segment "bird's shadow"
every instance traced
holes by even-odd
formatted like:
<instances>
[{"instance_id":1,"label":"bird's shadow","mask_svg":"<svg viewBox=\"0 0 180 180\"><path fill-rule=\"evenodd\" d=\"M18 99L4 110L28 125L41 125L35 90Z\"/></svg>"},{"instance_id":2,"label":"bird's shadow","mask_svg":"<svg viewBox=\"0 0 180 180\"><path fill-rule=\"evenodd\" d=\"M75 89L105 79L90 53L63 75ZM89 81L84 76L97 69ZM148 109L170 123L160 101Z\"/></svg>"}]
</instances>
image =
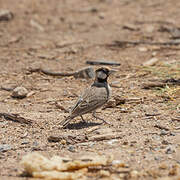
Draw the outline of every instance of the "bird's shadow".
<instances>
[{"instance_id":1,"label":"bird's shadow","mask_svg":"<svg viewBox=\"0 0 180 180\"><path fill-rule=\"evenodd\" d=\"M85 122L81 121L81 122L69 124L66 126L66 129L81 129L93 126L101 125L102 123L87 122Z\"/></svg>"}]
</instances>

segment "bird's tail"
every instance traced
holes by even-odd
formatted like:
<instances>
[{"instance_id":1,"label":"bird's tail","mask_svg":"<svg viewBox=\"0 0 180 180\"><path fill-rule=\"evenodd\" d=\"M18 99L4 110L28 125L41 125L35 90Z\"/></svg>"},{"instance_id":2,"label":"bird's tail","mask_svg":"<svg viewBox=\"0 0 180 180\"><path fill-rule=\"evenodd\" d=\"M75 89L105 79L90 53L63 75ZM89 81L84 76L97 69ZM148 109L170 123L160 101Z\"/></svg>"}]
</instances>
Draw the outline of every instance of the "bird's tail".
<instances>
[{"instance_id":1,"label":"bird's tail","mask_svg":"<svg viewBox=\"0 0 180 180\"><path fill-rule=\"evenodd\" d=\"M67 117L62 121L60 122L60 126L63 128L67 127L67 126L72 119L72 118L73 117L69 116Z\"/></svg>"}]
</instances>

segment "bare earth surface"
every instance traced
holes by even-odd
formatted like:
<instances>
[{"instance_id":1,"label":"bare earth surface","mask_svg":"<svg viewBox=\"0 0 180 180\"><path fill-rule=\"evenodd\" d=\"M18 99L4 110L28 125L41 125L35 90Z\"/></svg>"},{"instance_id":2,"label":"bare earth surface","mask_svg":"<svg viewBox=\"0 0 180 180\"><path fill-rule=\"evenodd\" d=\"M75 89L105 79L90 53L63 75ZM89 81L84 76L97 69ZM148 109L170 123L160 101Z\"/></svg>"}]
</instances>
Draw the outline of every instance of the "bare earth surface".
<instances>
[{"instance_id":1,"label":"bare earth surface","mask_svg":"<svg viewBox=\"0 0 180 180\"><path fill-rule=\"evenodd\" d=\"M30 93L28 97L21 99L11 98L12 91L0 90L0 113L18 114L22 117L34 121L31 125L10 121L2 116L0 120L0 179L14 179L22 173L23 169L19 164L21 157L30 152L37 151L48 157L56 155L75 157L80 157L87 154L92 156L96 154L113 155L115 159L125 164L129 169L125 172L111 172L109 177L103 177L95 173L87 179L147 179L164 178L175 179L180 178L180 88L179 83L168 83L164 86L147 89L143 89L144 83L160 82L180 79L180 45L138 43L138 44L115 43L115 41L179 42L180 32L174 37L173 30L180 26L180 0L75 0L55 0L51 1L45 0L0 0L0 10L7 9L14 13L14 18L8 21L0 21L0 86L10 88L21 86L25 87ZM118 97L125 99L125 103L113 105L97 111L99 116L113 125L111 126L106 124L98 125L100 121L95 119L89 114L83 116L88 123L82 123L79 117L75 118L66 129L59 129L59 123L68 115L58 104L67 109L72 106L81 92L93 82L93 80L70 77L56 77L37 72L30 72L28 68L42 67L57 72L72 72L90 66L85 62L88 60L103 60L121 63L121 65L110 67L119 71L108 80L112 85L112 103ZM107 134L118 135L113 141L113 137L108 140L89 140L94 136ZM67 137L66 141L52 142L48 141L49 136L73 136L70 141ZM141 66L144 62L148 61L153 57L159 60L152 66ZM95 69L100 66L91 66ZM87 136L84 142L83 136ZM4 145L8 149L3 149Z\"/></svg>"}]
</instances>

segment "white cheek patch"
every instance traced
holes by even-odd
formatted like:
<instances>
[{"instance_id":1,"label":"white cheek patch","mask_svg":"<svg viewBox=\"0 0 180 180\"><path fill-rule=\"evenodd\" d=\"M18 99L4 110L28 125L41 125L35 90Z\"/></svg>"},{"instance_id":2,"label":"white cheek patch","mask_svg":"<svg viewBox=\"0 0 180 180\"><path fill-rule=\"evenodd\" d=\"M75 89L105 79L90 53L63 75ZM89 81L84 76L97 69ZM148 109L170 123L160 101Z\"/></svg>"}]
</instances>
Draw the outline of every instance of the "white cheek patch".
<instances>
[{"instance_id":1,"label":"white cheek patch","mask_svg":"<svg viewBox=\"0 0 180 180\"><path fill-rule=\"evenodd\" d=\"M101 72L97 72L97 77L101 79L106 79L107 77L107 75L103 72L99 71Z\"/></svg>"},{"instance_id":2,"label":"white cheek patch","mask_svg":"<svg viewBox=\"0 0 180 180\"><path fill-rule=\"evenodd\" d=\"M113 96L112 95L112 91L110 85L109 87L109 83L107 86L108 86L109 93L109 97Z\"/></svg>"}]
</instances>

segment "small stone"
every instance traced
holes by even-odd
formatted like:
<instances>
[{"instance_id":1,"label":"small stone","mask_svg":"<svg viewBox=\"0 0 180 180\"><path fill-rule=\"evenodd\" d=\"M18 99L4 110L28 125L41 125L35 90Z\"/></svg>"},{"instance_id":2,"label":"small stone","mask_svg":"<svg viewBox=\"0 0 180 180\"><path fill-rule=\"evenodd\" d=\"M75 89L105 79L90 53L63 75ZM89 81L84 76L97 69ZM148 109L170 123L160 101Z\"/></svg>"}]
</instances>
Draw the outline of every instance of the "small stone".
<instances>
[{"instance_id":1,"label":"small stone","mask_svg":"<svg viewBox=\"0 0 180 180\"><path fill-rule=\"evenodd\" d=\"M177 135L173 132L170 132L171 137L172 136L173 136Z\"/></svg>"},{"instance_id":2,"label":"small stone","mask_svg":"<svg viewBox=\"0 0 180 180\"><path fill-rule=\"evenodd\" d=\"M161 160L161 157L156 156L155 155L154 160L159 161Z\"/></svg>"},{"instance_id":3,"label":"small stone","mask_svg":"<svg viewBox=\"0 0 180 180\"><path fill-rule=\"evenodd\" d=\"M143 66L152 66L156 64L159 60L158 58L154 57L149 60L143 63Z\"/></svg>"},{"instance_id":4,"label":"small stone","mask_svg":"<svg viewBox=\"0 0 180 180\"><path fill-rule=\"evenodd\" d=\"M38 146L38 142L36 141L34 141L33 144L33 146Z\"/></svg>"},{"instance_id":5,"label":"small stone","mask_svg":"<svg viewBox=\"0 0 180 180\"><path fill-rule=\"evenodd\" d=\"M30 91L27 95L27 97L29 97L35 94L35 92L34 91Z\"/></svg>"},{"instance_id":6,"label":"small stone","mask_svg":"<svg viewBox=\"0 0 180 180\"><path fill-rule=\"evenodd\" d=\"M129 167L129 166L120 160L113 160L112 163L113 166L118 167L126 168Z\"/></svg>"},{"instance_id":7,"label":"small stone","mask_svg":"<svg viewBox=\"0 0 180 180\"><path fill-rule=\"evenodd\" d=\"M22 87L16 87L13 91L11 96L14 98L25 98L27 96L28 92L26 88Z\"/></svg>"},{"instance_id":8,"label":"small stone","mask_svg":"<svg viewBox=\"0 0 180 180\"><path fill-rule=\"evenodd\" d=\"M160 164L159 169L167 169L168 168L166 164Z\"/></svg>"},{"instance_id":9,"label":"small stone","mask_svg":"<svg viewBox=\"0 0 180 180\"><path fill-rule=\"evenodd\" d=\"M70 152L75 152L75 147L73 146L69 146L68 149Z\"/></svg>"},{"instance_id":10,"label":"small stone","mask_svg":"<svg viewBox=\"0 0 180 180\"><path fill-rule=\"evenodd\" d=\"M145 33L153 33L155 29L156 28L152 25L148 25L143 29L147 32Z\"/></svg>"},{"instance_id":11,"label":"small stone","mask_svg":"<svg viewBox=\"0 0 180 180\"><path fill-rule=\"evenodd\" d=\"M153 53L152 51L152 55L153 57L157 55L157 52L155 50Z\"/></svg>"},{"instance_id":12,"label":"small stone","mask_svg":"<svg viewBox=\"0 0 180 180\"><path fill-rule=\"evenodd\" d=\"M10 145L6 144L0 144L0 152L5 152L12 149L12 147Z\"/></svg>"},{"instance_id":13,"label":"small stone","mask_svg":"<svg viewBox=\"0 0 180 180\"><path fill-rule=\"evenodd\" d=\"M103 13L99 13L99 17L100 19L104 19L105 18L105 14Z\"/></svg>"},{"instance_id":14,"label":"small stone","mask_svg":"<svg viewBox=\"0 0 180 180\"><path fill-rule=\"evenodd\" d=\"M113 139L107 142L108 145L113 145L113 144L118 142L118 139Z\"/></svg>"},{"instance_id":15,"label":"small stone","mask_svg":"<svg viewBox=\"0 0 180 180\"><path fill-rule=\"evenodd\" d=\"M161 143L164 145L168 145L170 143L166 140L163 140Z\"/></svg>"},{"instance_id":16,"label":"small stone","mask_svg":"<svg viewBox=\"0 0 180 180\"><path fill-rule=\"evenodd\" d=\"M178 165L174 165L174 167L173 165L169 172L169 176L176 176L178 174L178 170L179 166Z\"/></svg>"},{"instance_id":17,"label":"small stone","mask_svg":"<svg viewBox=\"0 0 180 180\"><path fill-rule=\"evenodd\" d=\"M134 170L130 172L130 177L133 178L137 178L139 176L139 172L135 170Z\"/></svg>"},{"instance_id":18,"label":"small stone","mask_svg":"<svg viewBox=\"0 0 180 180\"><path fill-rule=\"evenodd\" d=\"M128 143L129 142L125 141L124 140L123 145L128 145Z\"/></svg>"},{"instance_id":19,"label":"small stone","mask_svg":"<svg viewBox=\"0 0 180 180\"><path fill-rule=\"evenodd\" d=\"M161 130L160 136L161 135L167 135L169 132L165 130Z\"/></svg>"},{"instance_id":20,"label":"small stone","mask_svg":"<svg viewBox=\"0 0 180 180\"><path fill-rule=\"evenodd\" d=\"M30 21L30 25L35 28L39 30L40 32L44 32L45 31L43 27L44 26L42 26L37 22L35 20L31 19Z\"/></svg>"},{"instance_id":21,"label":"small stone","mask_svg":"<svg viewBox=\"0 0 180 180\"><path fill-rule=\"evenodd\" d=\"M29 144L29 142L28 141L24 141L20 144L22 145Z\"/></svg>"},{"instance_id":22,"label":"small stone","mask_svg":"<svg viewBox=\"0 0 180 180\"><path fill-rule=\"evenodd\" d=\"M7 126L8 122L9 121L2 121L4 122L0 122L1 129L2 128L4 128L6 124Z\"/></svg>"},{"instance_id":23,"label":"small stone","mask_svg":"<svg viewBox=\"0 0 180 180\"><path fill-rule=\"evenodd\" d=\"M168 146L165 151L166 154L171 154L175 152L175 150L172 146Z\"/></svg>"},{"instance_id":24,"label":"small stone","mask_svg":"<svg viewBox=\"0 0 180 180\"><path fill-rule=\"evenodd\" d=\"M137 49L141 52L147 52L149 50L145 47L140 47Z\"/></svg>"},{"instance_id":25,"label":"small stone","mask_svg":"<svg viewBox=\"0 0 180 180\"><path fill-rule=\"evenodd\" d=\"M125 24L124 24L122 28L127 30L134 31L139 31L140 29L140 28L133 24L127 23Z\"/></svg>"},{"instance_id":26,"label":"small stone","mask_svg":"<svg viewBox=\"0 0 180 180\"><path fill-rule=\"evenodd\" d=\"M62 139L60 143L64 145L66 145L67 144L66 140Z\"/></svg>"},{"instance_id":27,"label":"small stone","mask_svg":"<svg viewBox=\"0 0 180 180\"><path fill-rule=\"evenodd\" d=\"M3 9L5 10L0 10L0 21L7 21L11 20L14 16L12 12L8 10Z\"/></svg>"},{"instance_id":28,"label":"small stone","mask_svg":"<svg viewBox=\"0 0 180 180\"><path fill-rule=\"evenodd\" d=\"M109 171L101 170L100 170L99 174L101 175L99 176L105 177L109 177L110 176L110 172Z\"/></svg>"}]
</instances>

